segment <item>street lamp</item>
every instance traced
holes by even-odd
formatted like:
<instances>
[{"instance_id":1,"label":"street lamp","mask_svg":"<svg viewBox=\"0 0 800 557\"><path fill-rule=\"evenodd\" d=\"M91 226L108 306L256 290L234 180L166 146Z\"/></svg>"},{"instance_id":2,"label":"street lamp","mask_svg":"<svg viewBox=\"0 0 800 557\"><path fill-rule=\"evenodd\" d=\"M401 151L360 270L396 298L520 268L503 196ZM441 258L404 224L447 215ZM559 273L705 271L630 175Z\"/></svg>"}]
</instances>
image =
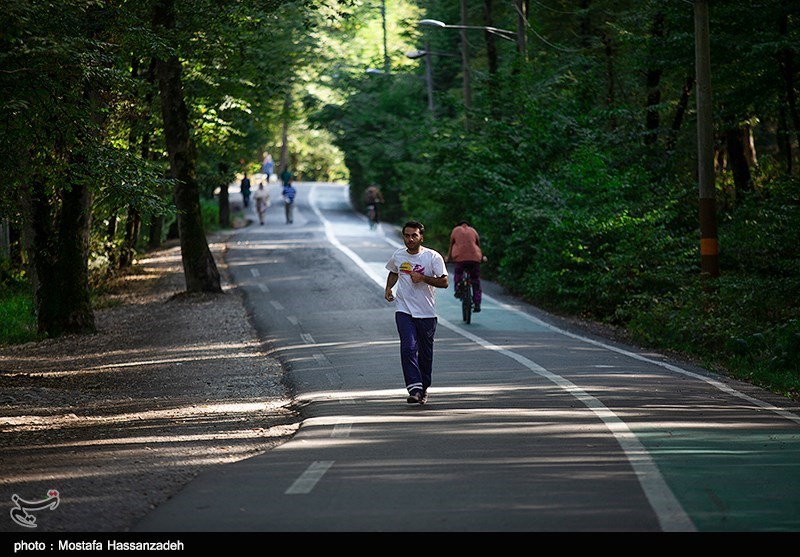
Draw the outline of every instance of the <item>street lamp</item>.
<instances>
[{"instance_id":1,"label":"street lamp","mask_svg":"<svg viewBox=\"0 0 800 557\"><path fill-rule=\"evenodd\" d=\"M466 25L466 5L464 0L461 0L461 16L462 24L458 25L451 25L435 19L423 19L418 22L419 25L447 29L456 29L460 30L461 38L461 47L463 86L464 106L468 111L471 107L471 86L470 69L467 48L466 30L481 30L513 42L520 38L516 32L489 26L476 26Z\"/></svg>"},{"instance_id":2,"label":"street lamp","mask_svg":"<svg viewBox=\"0 0 800 557\"><path fill-rule=\"evenodd\" d=\"M433 93L432 74L432 68L431 53L426 44L425 50L418 50L406 53L406 56L411 59L417 59L423 57L425 58L425 77L428 100L428 107L432 117L435 116Z\"/></svg>"},{"instance_id":3,"label":"street lamp","mask_svg":"<svg viewBox=\"0 0 800 557\"><path fill-rule=\"evenodd\" d=\"M418 21L419 25L443 28L473 30L482 30L496 35L512 42L516 40L517 33L513 31L487 26L450 25L438 20L430 19L425 19Z\"/></svg>"}]
</instances>

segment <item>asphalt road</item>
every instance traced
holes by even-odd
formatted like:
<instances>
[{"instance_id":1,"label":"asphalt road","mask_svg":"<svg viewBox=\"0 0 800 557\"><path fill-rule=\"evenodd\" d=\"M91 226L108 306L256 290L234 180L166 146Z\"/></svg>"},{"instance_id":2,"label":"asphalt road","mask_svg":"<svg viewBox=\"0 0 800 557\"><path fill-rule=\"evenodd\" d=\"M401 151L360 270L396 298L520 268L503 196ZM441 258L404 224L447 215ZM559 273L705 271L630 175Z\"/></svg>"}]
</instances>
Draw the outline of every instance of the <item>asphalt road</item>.
<instances>
[{"instance_id":1,"label":"asphalt road","mask_svg":"<svg viewBox=\"0 0 800 557\"><path fill-rule=\"evenodd\" d=\"M346 186L300 182L293 225L285 223L277 185L271 185L273 203L264 226L252 225L231 240L227 257L235 283L245 291L255 327L285 365L303 411L303 425L292 440L267 453L205 473L137 526L137 532L784 532L800 530L800 424L797 403L642 350L571 332L487 282L482 312L465 325L451 288L438 291L439 324L435 343L434 374L428 405L408 405L405 399L393 305L383 300L384 264L401 239L389 226L371 232L364 217L350 210Z\"/></svg>"}]
</instances>

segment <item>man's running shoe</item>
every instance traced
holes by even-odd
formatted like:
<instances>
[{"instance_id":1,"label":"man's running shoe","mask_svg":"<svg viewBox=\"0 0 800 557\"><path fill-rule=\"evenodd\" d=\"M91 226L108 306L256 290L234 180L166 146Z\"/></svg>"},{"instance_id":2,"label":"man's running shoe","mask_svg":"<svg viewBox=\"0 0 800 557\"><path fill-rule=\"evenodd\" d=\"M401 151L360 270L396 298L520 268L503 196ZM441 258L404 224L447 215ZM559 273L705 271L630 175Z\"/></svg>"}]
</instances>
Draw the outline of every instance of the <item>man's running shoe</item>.
<instances>
[{"instance_id":1,"label":"man's running shoe","mask_svg":"<svg viewBox=\"0 0 800 557\"><path fill-rule=\"evenodd\" d=\"M428 395L427 391L423 391L421 399L418 403L423 404L427 403L428 399Z\"/></svg>"},{"instance_id":2,"label":"man's running shoe","mask_svg":"<svg viewBox=\"0 0 800 557\"><path fill-rule=\"evenodd\" d=\"M423 404L423 396L421 392L419 391L414 391L408 395L407 399L407 403L412 404L416 403Z\"/></svg>"}]
</instances>

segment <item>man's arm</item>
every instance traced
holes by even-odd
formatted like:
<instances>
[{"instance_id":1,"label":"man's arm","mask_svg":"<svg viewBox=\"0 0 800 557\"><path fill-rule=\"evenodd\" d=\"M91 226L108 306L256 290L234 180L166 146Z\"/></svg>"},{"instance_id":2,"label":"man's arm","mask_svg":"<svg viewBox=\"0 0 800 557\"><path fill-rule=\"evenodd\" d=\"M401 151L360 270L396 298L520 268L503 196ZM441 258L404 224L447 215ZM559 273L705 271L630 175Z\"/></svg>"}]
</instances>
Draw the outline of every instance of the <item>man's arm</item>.
<instances>
[{"instance_id":1,"label":"man's arm","mask_svg":"<svg viewBox=\"0 0 800 557\"><path fill-rule=\"evenodd\" d=\"M397 282L399 275L396 273L390 271L387 276L386 284L385 289L385 299L389 302L394 301L394 296L392 292L392 289Z\"/></svg>"},{"instance_id":2,"label":"man's arm","mask_svg":"<svg viewBox=\"0 0 800 557\"><path fill-rule=\"evenodd\" d=\"M411 272L410 275L413 283L423 282L428 285L438 288L447 288L449 284L448 277L447 275L443 275L439 277L430 276L426 276L420 273L416 272Z\"/></svg>"}]
</instances>

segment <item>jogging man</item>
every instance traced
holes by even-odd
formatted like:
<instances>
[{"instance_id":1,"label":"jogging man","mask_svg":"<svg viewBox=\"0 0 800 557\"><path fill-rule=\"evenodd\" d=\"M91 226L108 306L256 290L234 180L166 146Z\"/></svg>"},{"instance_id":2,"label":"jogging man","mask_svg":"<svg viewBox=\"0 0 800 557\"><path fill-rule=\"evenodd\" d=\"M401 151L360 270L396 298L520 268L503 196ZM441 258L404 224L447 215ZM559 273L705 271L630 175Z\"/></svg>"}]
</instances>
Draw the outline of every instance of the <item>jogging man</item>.
<instances>
[{"instance_id":1,"label":"jogging man","mask_svg":"<svg viewBox=\"0 0 800 557\"><path fill-rule=\"evenodd\" d=\"M447 270L442 256L437 251L423 247L424 225L416 221L408 221L402 230L405 247L395 251L385 267L389 271L385 288L385 299L389 302L396 301L395 320L400 339L401 364L408 396L407 403L426 404L428 397L428 392L432 379L433 345L437 322L435 303L435 288L448 288ZM391 291L396 284L396 297Z\"/></svg>"}]
</instances>

